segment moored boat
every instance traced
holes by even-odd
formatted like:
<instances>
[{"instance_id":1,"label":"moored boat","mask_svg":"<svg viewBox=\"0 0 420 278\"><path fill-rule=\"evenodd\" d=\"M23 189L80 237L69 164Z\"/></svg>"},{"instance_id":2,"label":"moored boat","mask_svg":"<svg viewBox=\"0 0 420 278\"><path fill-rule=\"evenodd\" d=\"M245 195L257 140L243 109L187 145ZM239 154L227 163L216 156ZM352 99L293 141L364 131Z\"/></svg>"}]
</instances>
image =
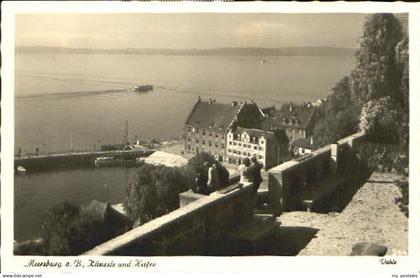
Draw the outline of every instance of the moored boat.
<instances>
[{"instance_id":1,"label":"moored boat","mask_svg":"<svg viewBox=\"0 0 420 278\"><path fill-rule=\"evenodd\" d=\"M95 166L95 167L108 166L114 165L116 161L115 157L107 157L103 156L105 157L100 157L96 158L94 162Z\"/></svg>"},{"instance_id":2,"label":"moored boat","mask_svg":"<svg viewBox=\"0 0 420 278\"><path fill-rule=\"evenodd\" d=\"M22 173L23 174L27 172L26 168L22 167L24 166L18 165L20 166L16 166L18 167L16 168L18 173Z\"/></svg>"},{"instance_id":3,"label":"moored boat","mask_svg":"<svg viewBox=\"0 0 420 278\"><path fill-rule=\"evenodd\" d=\"M136 163L136 161L132 159L124 159L123 157L103 156L104 157L99 157L95 159L94 163L95 167L104 167L121 166L125 166L123 167L130 166L134 166Z\"/></svg>"}]
</instances>

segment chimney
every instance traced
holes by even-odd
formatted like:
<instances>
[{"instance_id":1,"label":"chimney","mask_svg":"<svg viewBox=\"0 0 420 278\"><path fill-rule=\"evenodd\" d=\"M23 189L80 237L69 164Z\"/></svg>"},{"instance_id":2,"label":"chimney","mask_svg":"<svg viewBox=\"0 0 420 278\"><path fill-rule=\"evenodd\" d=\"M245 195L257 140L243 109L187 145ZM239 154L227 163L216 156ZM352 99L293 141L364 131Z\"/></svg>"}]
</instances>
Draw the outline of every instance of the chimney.
<instances>
[{"instance_id":1,"label":"chimney","mask_svg":"<svg viewBox=\"0 0 420 278\"><path fill-rule=\"evenodd\" d=\"M313 145L314 144L313 137L310 137L310 145Z\"/></svg>"},{"instance_id":2,"label":"chimney","mask_svg":"<svg viewBox=\"0 0 420 278\"><path fill-rule=\"evenodd\" d=\"M289 111L292 112L293 111L293 107L292 104L289 104Z\"/></svg>"}]
</instances>

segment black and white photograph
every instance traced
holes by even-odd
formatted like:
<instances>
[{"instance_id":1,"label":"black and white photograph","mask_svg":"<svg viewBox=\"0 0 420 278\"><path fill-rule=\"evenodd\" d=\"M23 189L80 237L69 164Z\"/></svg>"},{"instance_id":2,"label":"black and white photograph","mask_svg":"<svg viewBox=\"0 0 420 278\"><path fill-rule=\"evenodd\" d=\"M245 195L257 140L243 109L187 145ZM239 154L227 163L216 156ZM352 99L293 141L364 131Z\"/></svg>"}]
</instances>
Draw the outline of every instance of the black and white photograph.
<instances>
[{"instance_id":1,"label":"black and white photograph","mask_svg":"<svg viewBox=\"0 0 420 278\"><path fill-rule=\"evenodd\" d=\"M13 205L12 251L8 256L35 259L25 261L26 267L40 267L53 262L54 257L87 256L156 258L161 257L261 257L368 256L392 265L392 257L409 257L409 149L410 121L409 12L247 12L95 12L18 13L14 16L13 71L13 147L1 145L13 153L13 184L2 184L2 192L7 185ZM106 262L99 260L88 262L101 268Z\"/></svg>"}]
</instances>

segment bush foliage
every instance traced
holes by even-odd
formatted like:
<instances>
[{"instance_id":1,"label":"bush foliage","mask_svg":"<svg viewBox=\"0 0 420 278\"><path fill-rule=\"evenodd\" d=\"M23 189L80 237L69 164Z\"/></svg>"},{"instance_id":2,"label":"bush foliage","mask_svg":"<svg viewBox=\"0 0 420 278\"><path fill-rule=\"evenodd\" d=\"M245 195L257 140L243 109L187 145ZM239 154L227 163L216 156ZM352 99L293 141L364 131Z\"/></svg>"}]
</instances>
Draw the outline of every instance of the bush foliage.
<instances>
[{"instance_id":1,"label":"bush foliage","mask_svg":"<svg viewBox=\"0 0 420 278\"><path fill-rule=\"evenodd\" d=\"M314 132L315 139L323 145L332 143L338 139L360 130L366 131L370 140L387 143L395 143L400 145L402 153L408 154L408 122L408 91L409 78L408 61L409 57L408 46L408 36L404 37L398 20L391 14L374 14L367 17L364 26L363 32L359 40L359 45L355 53L355 66L349 75L340 80L332 90L332 93L318 112Z\"/></svg>"},{"instance_id":2,"label":"bush foliage","mask_svg":"<svg viewBox=\"0 0 420 278\"><path fill-rule=\"evenodd\" d=\"M136 225L140 225L144 223L169 212L179 207L179 193L183 191L187 190L187 177L184 169L176 167L155 166L148 164L143 164L138 170L133 179L129 183L126 189L126 197L124 203L125 210L130 218Z\"/></svg>"}]
</instances>

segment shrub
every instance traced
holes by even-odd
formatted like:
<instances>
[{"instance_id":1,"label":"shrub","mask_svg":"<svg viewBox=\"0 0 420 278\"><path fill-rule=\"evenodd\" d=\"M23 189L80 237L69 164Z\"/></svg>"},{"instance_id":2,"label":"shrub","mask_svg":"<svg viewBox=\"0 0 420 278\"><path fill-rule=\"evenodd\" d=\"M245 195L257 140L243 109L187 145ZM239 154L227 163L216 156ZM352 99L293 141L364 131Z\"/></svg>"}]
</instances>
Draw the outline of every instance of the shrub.
<instances>
[{"instance_id":1,"label":"shrub","mask_svg":"<svg viewBox=\"0 0 420 278\"><path fill-rule=\"evenodd\" d=\"M125 209L130 219L137 225L142 224L171 211L179 207L179 193L187 189L187 180L185 171L181 168L174 167L156 166L148 164L144 164L139 169L132 180L129 183L126 189L126 197L124 203Z\"/></svg>"}]
</instances>

